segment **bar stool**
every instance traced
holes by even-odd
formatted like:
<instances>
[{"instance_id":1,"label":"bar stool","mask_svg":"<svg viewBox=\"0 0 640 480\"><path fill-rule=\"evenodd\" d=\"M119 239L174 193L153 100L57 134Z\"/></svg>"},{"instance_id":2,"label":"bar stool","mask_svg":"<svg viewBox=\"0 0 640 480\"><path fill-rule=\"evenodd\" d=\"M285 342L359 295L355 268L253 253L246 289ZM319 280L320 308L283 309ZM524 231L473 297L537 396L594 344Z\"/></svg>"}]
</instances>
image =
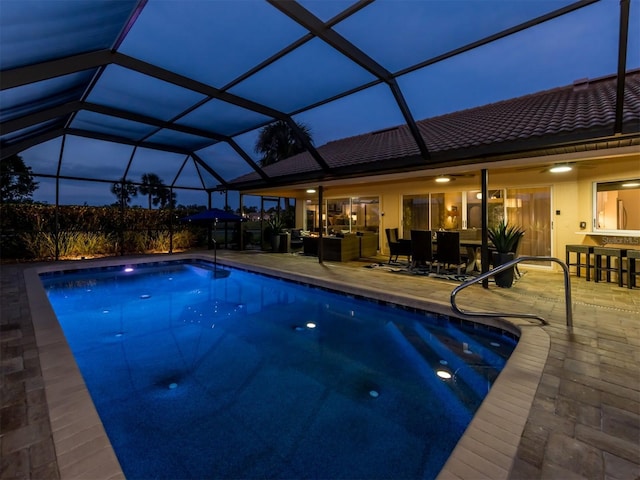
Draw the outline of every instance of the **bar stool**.
<instances>
[{"instance_id":1,"label":"bar stool","mask_svg":"<svg viewBox=\"0 0 640 480\"><path fill-rule=\"evenodd\" d=\"M623 274L626 270L623 267L623 258L625 258L627 254L627 249L616 248L612 247L594 247L595 263L595 283L601 280L602 271L606 271L606 281L611 282L611 272L617 273L618 277L618 284L621 288L623 285ZM617 261L615 266L611 266L611 259L616 257ZM602 266L602 257L605 257L605 267Z\"/></svg>"},{"instance_id":2,"label":"bar stool","mask_svg":"<svg viewBox=\"0 0 640 480\"><path fill-rule=\"evenodd\" d=\"M628 278L627 285L630 289L636 286L636 277L640 275L636 268L636 262L640 257L640 250L632 249L627 249L627 260L628 258L627 270Z\"/></svg>"},{"instance_id":3,"label":"bar stool","mask_svg":"<svg viewBox=\"0 0 640 480\"><path fill-rule=\"evenodd\" d=\"M576 273L577 277L580 277L581 267L586 267L586 280L590 282L591 264L591 255L594 251L594 247L586 245L566 245L566 263L568 267L576 266ZM570 253L576 253L576 259L575 263L570 263ZM581 254L585 254L584 264L581 259Z\"/></svg>"}]
</instances>

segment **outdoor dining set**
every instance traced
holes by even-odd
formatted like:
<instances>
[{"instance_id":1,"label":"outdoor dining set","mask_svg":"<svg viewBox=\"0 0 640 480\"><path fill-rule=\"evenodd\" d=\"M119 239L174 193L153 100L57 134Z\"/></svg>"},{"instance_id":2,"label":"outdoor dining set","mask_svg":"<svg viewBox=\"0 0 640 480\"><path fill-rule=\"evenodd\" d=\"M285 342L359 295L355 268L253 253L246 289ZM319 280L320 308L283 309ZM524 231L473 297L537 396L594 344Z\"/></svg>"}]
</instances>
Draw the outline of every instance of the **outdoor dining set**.
<instances>
[{"instance_id":1,"label":"outdoor dining set","mask_svg":"<svg viewBox=\"0 0 640 480\"><path fill-rule=\"evenodd\" d=\"M411 240L399 238L398 228L390 228L385 230L389 247L389 262L398 260L398 256L406 256L412 268L426 266L430 268L435 267L439 273L440 268L456 269L458 275L463 271L469 273L480 270L479 257L482 240L476 235L471 238L461 238L460 231L445 231L411 230ZM491 243L488 248L493 249Z\"/></svg>"}]
</instances>

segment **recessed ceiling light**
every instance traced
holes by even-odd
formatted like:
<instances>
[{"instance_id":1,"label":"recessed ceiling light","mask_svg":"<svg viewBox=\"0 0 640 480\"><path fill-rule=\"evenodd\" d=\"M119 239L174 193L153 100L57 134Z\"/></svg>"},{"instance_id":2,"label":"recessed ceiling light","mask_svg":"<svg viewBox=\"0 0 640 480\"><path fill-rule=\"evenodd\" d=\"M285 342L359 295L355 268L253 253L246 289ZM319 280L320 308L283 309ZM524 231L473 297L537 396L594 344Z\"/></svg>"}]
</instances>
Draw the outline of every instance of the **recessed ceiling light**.
<instances>
[{"instance_id":1,"label":"recessed ceiling light","mask_svg":"<svg viewBox=\"0 0 640 480\"><path fill-rule=\"evenodd\" d=\"M562 173L567 172L572 170L572 167L568 165L564 164L565 165L556 165L548 170L552 173Z\"/></svg>"},{"instance_id":2,"label":"recessed ceiling light","mask_svg":"<svg viewBox=\"0 0 640 480\"><path fill-rule=\"evenodd\" d=\"M620 186L627 188L640 187L640 183L638 182L630 182L628 183L624 183Z\"/></svg>"},{"instance_id":3,"label":"recessed ceiling light","mask_svg":"<svg viewBox=\"0 0 640 480\"><path fill-rule=\"evenodd\" d=\"M308 189L307 188L306 193L316 193L316 190L314 189Z\"/></svg>"},{"instance_id":4,"label":"recessed ceiling light","mask_svg":"<svg viewBox=\"0 0 640 480\"><path fill-rule=\"evenodd\" d=\"M440 176L436 178L435 177L435 182L440 183L446 183L450 181L451 180L449 177L445 176Z\"/></svg>"}]
</instances>

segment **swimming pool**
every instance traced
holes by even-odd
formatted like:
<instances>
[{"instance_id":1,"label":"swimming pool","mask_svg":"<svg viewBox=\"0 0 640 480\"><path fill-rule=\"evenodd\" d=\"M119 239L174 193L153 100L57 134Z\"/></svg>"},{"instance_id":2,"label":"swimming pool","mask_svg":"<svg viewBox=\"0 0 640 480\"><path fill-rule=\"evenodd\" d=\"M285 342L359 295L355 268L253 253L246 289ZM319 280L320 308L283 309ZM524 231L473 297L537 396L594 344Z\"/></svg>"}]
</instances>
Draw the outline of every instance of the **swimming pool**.
<instances>
[{"instance_id":1,"label":"swimming pool","mask_svg":"<svg viewBox=\"0 0 640 480\"><path fill-rule=\"evenodd\" d=\"M516 342L504 333L454 328L444 317L431 317L231 269L217 276L208 264L197 262L140 266L121 276L122 267L43 277L49 295L127 477L234 477L431 478L438 473ZM162 348L160 358L152 357L149 346ZM74 292L62 289L72 285Z\"/></svg>"}]
</instances>

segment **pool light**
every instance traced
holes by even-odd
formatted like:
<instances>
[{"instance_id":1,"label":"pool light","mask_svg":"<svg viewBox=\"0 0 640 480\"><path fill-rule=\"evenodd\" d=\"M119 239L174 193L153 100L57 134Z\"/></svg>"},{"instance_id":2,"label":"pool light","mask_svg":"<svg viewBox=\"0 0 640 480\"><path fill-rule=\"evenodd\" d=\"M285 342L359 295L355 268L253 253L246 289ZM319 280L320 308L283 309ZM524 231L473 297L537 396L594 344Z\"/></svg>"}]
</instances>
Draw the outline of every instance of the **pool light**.
<instances>
[{"instance_id":1,"label":"pool light","mask_svg":"<svg viewBox=\"0 0 640 480\"><path fill-rule=\"evenodd\" d=\"M124 272L128 273L133 272L134 269L131 267L126 267L124 270Z\"/></svg>"},{"instance_id":2,"label":"pool light","mask_svg":"<svg viewBox=\"0 0 640 480\"><path fill-rule=\"evenodd\" d=\"M306 326L308 329L312 329L316 328L317 325L316 324L312 322L308 322L307 324L306 322Z\"/></svg>"},{"instance_id":3,"label":"pool light","mask_svg":"<svg viewBox=\"0 0 640 480\"><path fill-rule=\"evenodd\" d=\"M440 378L444 380L448 380L452 378L452 373L447 370L441 369L436 371L436 375Z\"/></svg>"}]
</instances>

